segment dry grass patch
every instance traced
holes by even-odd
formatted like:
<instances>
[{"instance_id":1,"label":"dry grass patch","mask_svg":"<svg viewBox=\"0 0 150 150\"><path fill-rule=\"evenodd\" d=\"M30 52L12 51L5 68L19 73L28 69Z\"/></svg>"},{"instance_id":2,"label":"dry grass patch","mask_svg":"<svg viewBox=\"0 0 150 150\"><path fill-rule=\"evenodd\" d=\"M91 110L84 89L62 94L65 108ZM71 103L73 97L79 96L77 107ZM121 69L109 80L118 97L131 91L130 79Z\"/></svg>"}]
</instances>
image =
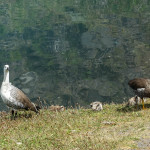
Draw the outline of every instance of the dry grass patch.
<instances>
[{"instance_id":1,"label":"dry grass patch","mask_svg":"<svg viewBox=\"0 0 150 150\"><path fill-rule=\"evenodd\" d=\"M123 108L126 105L118 105L113 104L109 105L104 105L104 110L100 112L96 112L88 109L69 109L63 112L51 112L50 110L46 109L41 110L40 114L37 115L31 112L29 114L30 117L25 117L21 111L20 116L15 120L10 120L8 115L0 116L0 130L1 134L0 139L0 150L7 149L7 150L12 149L18 150L16 149L24 150L31 149L35 150L39 149L62 150L81 150L85 149L90 150L95 150L102 149L100 150L119 149L133 149L137 148L137 142L142 138L148 138L149 136L150 119L149 115L150 113L150 109L142 110L135 111L134 108L128 109Z\"/></svg>"}]
</instances>

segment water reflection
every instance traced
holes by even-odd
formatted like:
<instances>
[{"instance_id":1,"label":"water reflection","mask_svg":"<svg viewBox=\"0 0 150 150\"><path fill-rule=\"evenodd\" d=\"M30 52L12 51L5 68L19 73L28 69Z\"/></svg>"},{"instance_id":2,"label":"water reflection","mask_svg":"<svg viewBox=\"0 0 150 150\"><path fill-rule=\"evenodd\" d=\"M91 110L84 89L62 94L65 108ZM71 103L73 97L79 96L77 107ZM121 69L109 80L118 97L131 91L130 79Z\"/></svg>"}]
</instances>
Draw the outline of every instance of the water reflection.
<instances>
[{"instance_id":1,"label":"water reflection","mask_svg":"<svg viewBox=\"0 0 150 150\"><path fill-rule=\"evenodd\" d=\"M86 105L93 101L98 100L105 102L121 102L127 99L133 94L129 89L127 85L127 81L135 77L149 77L149 65L150 61L149 40L150 35L149 24L150 18L148 1L135 2L134 0L121 2L108 0L84 0L69 1L50 0L40 1L13 1L9 2L5 1L0 4L0 65L0 69L1 83L3 78L3 65L7 63L11 66L10 74L11 82L23 90L28 96L34 100L38 97L44 99L50 104L55 104L74 105L78 103L82 105ZM25 80L29 81L28 84Z\"/></svg>"}]
</instances>

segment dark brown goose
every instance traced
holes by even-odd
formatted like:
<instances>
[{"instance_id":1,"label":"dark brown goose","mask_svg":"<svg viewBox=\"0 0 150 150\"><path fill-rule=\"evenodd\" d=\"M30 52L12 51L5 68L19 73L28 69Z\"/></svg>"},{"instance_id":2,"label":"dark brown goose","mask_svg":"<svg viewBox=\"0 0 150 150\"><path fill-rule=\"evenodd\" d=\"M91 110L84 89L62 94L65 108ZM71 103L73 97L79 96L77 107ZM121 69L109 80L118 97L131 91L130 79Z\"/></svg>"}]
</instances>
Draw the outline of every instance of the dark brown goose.
<instances>
[{"instance_id":1,"label":"dark brown goose","mask_svg":"<svg viewBox=\"0 0 150 150\"><path fill-rule=\"evenodd\" d=\"M128 84L134 91L136 95L140 97L142 99L143 109L145 109L144 106L144 98L143 100L144 96L146 98L150 98L150 79L140 78L136 78L134 79L129 81Z\"/></svg>"},{"instance_id":2,"label":"dark brown goose","mask_svg":"<svg viewBox=\"0 0 150 150\"><path fill-rule=\"evenodd\" d=\"M32 103L28 97L19 89L11 84L9 81L9 65L5 65L4 68L4 79L2 83L1 90L1 96L3 100L4 103L9 107L14 108L12 109L18 109L31 110L37 113L38 112L37 108L34 103ZM14 110L12 112L12 117L14 114Z\"/></svg>"}]
</instances>

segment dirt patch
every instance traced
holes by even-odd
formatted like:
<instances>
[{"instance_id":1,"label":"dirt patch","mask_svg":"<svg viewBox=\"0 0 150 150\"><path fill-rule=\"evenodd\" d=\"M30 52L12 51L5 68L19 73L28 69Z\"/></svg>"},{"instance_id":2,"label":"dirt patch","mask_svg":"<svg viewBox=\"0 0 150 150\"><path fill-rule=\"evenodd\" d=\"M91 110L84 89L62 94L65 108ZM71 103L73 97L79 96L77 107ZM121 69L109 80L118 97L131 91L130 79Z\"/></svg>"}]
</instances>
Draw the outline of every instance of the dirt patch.
<instances>
[{"instance_id":1,"label":"dirt patch","mask_svg":"<svg viewBox=\"0 0 150 150\"><path fill-rule=\"evenodd\" d=\"M142 138L144 139L140 139L137 143L138 148L141 150L150 150L150 138Z\"/></svg>"}]
</instances>

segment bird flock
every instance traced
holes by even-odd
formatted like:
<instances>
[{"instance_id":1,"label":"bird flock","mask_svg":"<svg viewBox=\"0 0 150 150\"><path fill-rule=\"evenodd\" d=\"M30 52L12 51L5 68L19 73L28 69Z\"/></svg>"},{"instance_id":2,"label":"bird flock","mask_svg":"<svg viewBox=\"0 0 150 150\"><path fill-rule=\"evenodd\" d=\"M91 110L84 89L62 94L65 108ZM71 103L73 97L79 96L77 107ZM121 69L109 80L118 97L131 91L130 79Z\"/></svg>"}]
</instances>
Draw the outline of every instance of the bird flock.
<instances>
[{"instance_id":1,"label":"bird flock","mask_svg":"<svg viewBox=\"0 0 150 150\"><path fill-rule=\"evenodd\" d=\"M6 105L12 109L11 113L12 117L15 117L17 115L17 111L15 110L30 110L36 112L34 113L38 113L40 108L40 107L36 105L32 102L30 100L21 90L14 86L9 82L9 65L5 65L4 68L4 76L0 91L1 93L1 97L3 101ZM139 104L141 101L144 109L145 109L144 102L144 98L146 97L150 98L150 79L140 78L136 78L134 79L129 81L128 84L133 90L135 93L135 97L134 97L130 99L129 100L128 104L131 105ZM95 110L99 111L103 110L102 104L103 103L95 101L97 102L92 102L90 105L93 110ZM53 106L53 104L50 108L50 110L52 110L56 111L56 110L60 111L64 111L66 109L62 106Z\"/></svg>"}]
</instances>

